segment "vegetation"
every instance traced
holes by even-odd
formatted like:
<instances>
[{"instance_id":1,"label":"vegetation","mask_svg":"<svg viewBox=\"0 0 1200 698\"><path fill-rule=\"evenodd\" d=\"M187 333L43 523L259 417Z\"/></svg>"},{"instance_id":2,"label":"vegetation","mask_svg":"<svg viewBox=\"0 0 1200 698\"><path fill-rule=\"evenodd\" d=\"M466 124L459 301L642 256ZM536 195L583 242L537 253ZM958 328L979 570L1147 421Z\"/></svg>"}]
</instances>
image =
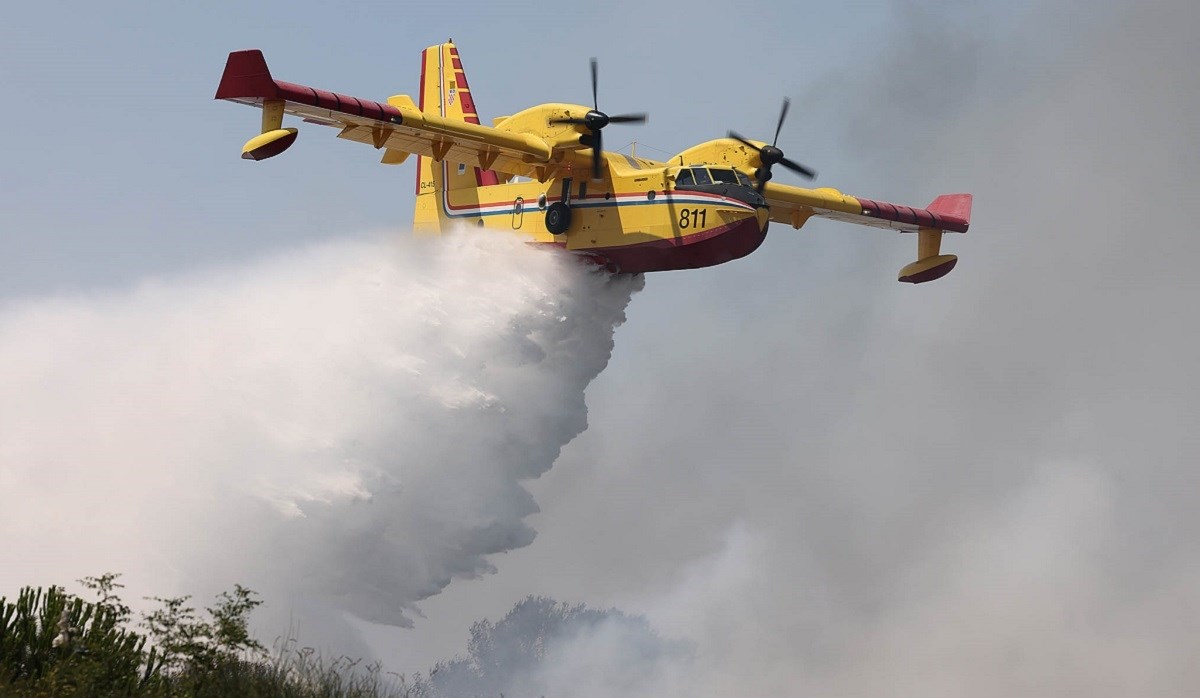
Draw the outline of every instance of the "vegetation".
<instances>
[{"instance_id":1,"label":"vegetation","mask_svg":"<svg viewBox=\"0 0 1200 698\"><path fill-rule=\"evenodd\" d=\"M687 661L692 649L686 644L658 637L644 617L627 615L616 609L603 610L562 603L546 597L527 596L495 624L485 619L472 624L466 655L437 663L421 687L432 696L524 696L573 695L586 686L589 693L613 695L645 694L664 662Z\"/></svg>"},{"instance_id":2,"label":"vegetation","mask_svg":"<svg viewBox=\"0 0 1200 698\"><path fill-rule=\"evenodd\" d=\"M418 674L411 681L401 674L382 675L378 664L360 668L348 658L326 661L310 648L299 648L293 639L278 643L272 655L248 633L248 615L262 603L254 592L240 585L217 596L216 604L199 612L189 604L189 597L153 598L159 608L143 616L139 631L131 627L131 610L119 597L118 575L107 574L78 581L98 597L93 603L67 593L60 587L22 589L14 601L0 597L0 696L161 696L165 697L272 696L291 698L362 698L384 696L423 698L430 690Z\"/></svg>"},{"instance_id":3,"label":"vegetation","mask_svg":"<svg viewBox=\"0 0 1200 698\"><path fill-rule=\"evenodd\" d=\"M438 663L427 676L384 673L378 663L365 666L344 656L330 661L292 639L277 642L271 652L249 634L248 617L262 603L254 592L239 585L217 596L213 605L197 611L188 597L149 598L156 606L135 622L130 607L120 599L119 575L109 574L78 580L95 600L83 600L59 587L22 589L14 601L0 597L0 696L107 696L197 698L232 696L298 698L434 698L444 696L556 695L575 692L550 681L555 677L594 676L598 666L612 695L626 695L651 680L663 660L688 659L689 647L657 636L642 617L628 616L614 609L597 610L532 596L521 601L496 624L483 619L472 626L466 655Z\"/></svg>"}]
</instances>

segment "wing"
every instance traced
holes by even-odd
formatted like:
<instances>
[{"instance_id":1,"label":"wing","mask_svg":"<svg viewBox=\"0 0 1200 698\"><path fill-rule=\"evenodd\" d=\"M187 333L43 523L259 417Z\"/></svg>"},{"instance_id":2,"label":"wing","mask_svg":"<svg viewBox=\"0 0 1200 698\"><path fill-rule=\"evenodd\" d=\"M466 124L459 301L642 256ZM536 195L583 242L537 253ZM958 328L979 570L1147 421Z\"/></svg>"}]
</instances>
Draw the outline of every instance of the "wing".
<instances>
[{"instance_id":1,"label":"wing","mask_svg":"<svg viewBox=\"0 0 1200 698\"><path fill-rule=\"evenodd\" d=\"M973 199L971 194L951 194L939 196L927 208L918 208L850 196L832 188L810 189L767 182L763 195L770 208L770 219L800 228L810 217L816 216L874 227L918 233L917 260L900 269L899 281L910 283L922 283L940 278L950 272L957 263L957 256L940 254L941 235L946 232L964 233L968 230Z\"/></svg>"},{"instance_id":2,"label":"wing","mask_svg":"<svg viewBox=\"0 0 1200 698\"><path fill-rule=\"evenodd\" d=\"M534 135L507 131L421 112L410 97L398 94L384 103L349 96L273 79L260 50L230 52L215 98L264 108L263 134L247 143L242 157L261 159L281 153L295 138L295 129L280 129L282 112L299 116L307 122L340 128L339 137L368 144L378 149L386 149L384 163L401 163L410 152L435 159L474 165L510 174L536 176L538 167L563 159L565 152L555 152L554 144Z\"/></svg>"},{"instance_id":3,"label":"wing","mask_svg":"<svg viewBox=\"0 0 1200 698\"><path fill-rule=\"evenodd\" d=\"M799 229L810 217L815 216L873 227L893 229L903 232L917 232L923 228L951 232L966 233L969 226L972 198L971 194L954 194L940 196L926 208L917 208L851 196L831 188L810 189L768 182L762 194L770 207L771 220L790 224Z\"/></svg>"}]
</instances>

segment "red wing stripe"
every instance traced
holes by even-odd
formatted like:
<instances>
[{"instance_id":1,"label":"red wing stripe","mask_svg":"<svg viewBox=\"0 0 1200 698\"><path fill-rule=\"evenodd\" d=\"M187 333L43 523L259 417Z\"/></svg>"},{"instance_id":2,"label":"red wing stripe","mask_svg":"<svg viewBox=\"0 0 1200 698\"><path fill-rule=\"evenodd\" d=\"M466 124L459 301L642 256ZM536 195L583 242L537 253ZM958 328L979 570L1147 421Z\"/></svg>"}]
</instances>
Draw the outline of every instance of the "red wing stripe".
<instances>
[{"instance_id":1,"label":"red wing stripe","mask_svg":"<svg viewBox=\"0 0 1200 698\"><path fill-rule=\"evenodd\" d=\"M402 116L400 110L390 105L277 80L263 81L244 81L231 86L224 79L218 91L218 98L229 99L241 98L280 99L341 113L384 121L396 119Z\"/></svg>"},{"instance_id":2,"label":"red wing stripe","mask_svg":"<svg viewBox=\"0 0 1200 698\"><path fill-rule=\"evenodd\" d=\"M387 120L383 112L378 103L369 101L365 102L360 100L360 105L362 109L362 116L373 119L383 121Z\"/></svg>"},{"instance_id":3,"label":"red wing stripe","mask_svg":"<svg viewBox=\"0 0 1200 698\"><path fill-rule=\"evenodd\" d=\"M336 111L345 111L342 106L340 99L331 92L315 88L312 89L317 98L317 107L326 108Z\"/></svg>"},{"instance_id":4,"label":"red wing stripe","mask_svg":"<svg viewBox=\"0 0 1200 698\"><path fill-rule=\"evenodd\" d=\"M933 228L953 232L967 232L969 221L947 215L941 215L925 209L915 209L910 207L856 197L865 215L885 220L898 222L919 227Z\"/></svg>"}]
</instances>

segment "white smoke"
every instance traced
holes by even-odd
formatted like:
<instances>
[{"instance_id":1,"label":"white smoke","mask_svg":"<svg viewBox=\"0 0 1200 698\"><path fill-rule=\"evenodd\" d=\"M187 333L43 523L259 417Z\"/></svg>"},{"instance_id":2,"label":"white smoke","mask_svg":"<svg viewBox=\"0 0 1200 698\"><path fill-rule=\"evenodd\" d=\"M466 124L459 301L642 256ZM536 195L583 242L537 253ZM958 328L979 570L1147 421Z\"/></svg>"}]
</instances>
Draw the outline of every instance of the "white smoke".
<instances>
[{"instance_id":1,"label":"white smoke","mask_svg":"<svg viewBox=\"0 0 1200 698\"><path fill-rule=\"evenodd\" d=\"M680 684L681 674L690 669L690 645L659 636L642 617L628 615L616 609L596 609L557 602L548 598L530 596L519 602L495 624L486 618L472 624L465 654L440 662L428 672L428 681L418 687L433 696L527 695L618 696L651 695L675 695L679 692L667 689Z\"/></svg>"},{"instance_id":2,"label":"white smoke","mask_svg":"<svg viewBox=\"0 0 1200 698\"><path fill-rule=\"evenodd\" d=\"M534 249L510 237L464 234L418 242L405 235L322 245L241 266L146 282L131 290L75 297L25 300L0 307L0 540L4 541L0 586L5 592L25 583L61 583L105 571L121 571L134 594L209 593L238 581L262 592L272 601L320 607L333 618L346 611L375 622L407 625L415 604L457 580L494 571L486 556L530 544L535 534L522 520L538 508L520 482L550 469L562 446L587 427L584 388L606 365L630 295L641 287L641 277L611 277L564 254ZM307 643L323 640L302 627Z\"/></svg>"},{"instance_id":3,"label":"white smoke","mask_svg":"<svg viewBox=\"0 0 1200 698\"><path fill-rule=\"evenodd\" d=\"M938 1L896 4L899 18L869 65L837 75L825 93L832 118L808 123L847 124L846 143L861 144L854 177L838 178L854 193L919 202L943 191L973 191L977 197L972 231L946 242L962 262L949 278L914 289L895 285L896 249L887 238L814 222L802 251L846 255L837 259L788 256L786 229L773 231L764 250L701 281L706 271L658 284L644 311L683 339L674 352L640 352L594 396L598 419L539 487L547 535L521 581L550 577L537 591L644 614L656 632L696 643L687 683L630 691L558 684L561 694L655 695L1200 696L1200 505L1196 463L1200 461L1198 278L1200 199L1200 39L1200 3L1161 0L1137 4L1033 2L1007 35L986 8ZM661 293L677 283L692 305L669 308ZM656 417L683 407L688 418L666 430ZM624 399L646 381L652 375L660 389ZM662 660L652 678L670 675L676 663Z\"/></svg>"}]
</instances>

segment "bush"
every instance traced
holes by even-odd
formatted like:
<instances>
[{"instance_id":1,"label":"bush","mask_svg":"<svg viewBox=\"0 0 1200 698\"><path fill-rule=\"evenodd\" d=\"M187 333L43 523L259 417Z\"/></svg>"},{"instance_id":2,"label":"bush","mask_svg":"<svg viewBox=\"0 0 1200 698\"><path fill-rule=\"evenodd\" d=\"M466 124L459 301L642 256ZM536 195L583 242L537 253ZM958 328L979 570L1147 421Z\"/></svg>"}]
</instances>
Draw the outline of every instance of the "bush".
<instances>
[{"instance_id":1,"label":"bush","mask_svg":"<svg viewBox=\"0 0 1200 698\"><path fill-rule=\"evenodd\" d=\"M189 597L162 598L151 597L162 606L145 617L143 624L162 653L164 666L172 673L204 673L221 665L232 664L242 660L263 659L266 654L265 648L248 634L248 616L261 602L253 591L236 584L234 593L222 592L218 597L218 605L205 609L209 620L201 620L195 609L187 605Z\"/></svg>"},{"instance_id":2,"label":"bush","mask_svg":"<svg viewBox=\"0 0 1200 698\"><path fill-rule=\"evenodd\" d=\"M162 657L155 648L146 649L147 638L122 627L128 612L107 603L90 603L66 593L59 587L53 586L48 589L26 587L21 590L15 602L0 597L0 685L30 695L125 695L144 692L157 684Z\"/></svg>"},{"instance_id":3,"label":"bush","mask_svg":"<svg viewBox=\"0 0 1200 698\"><path fill-rule=\"evenodd\" d=\"M273 659L248 630L249 614L262 603L253 591L236 584L234 590L218 595L216 604L199 612L189 604L189 597L151 597L160 607L143 617L144 635L129 629L131 609L120 600L118 575L111 573L78 581L98 597L94 603L66 593L61 587L23 588L14 602L0 596L0 696L146 696L180 698L217 698L226 696L300 698L374 698L378 696L422 698L428 687L418 674L411 681L401 674L383 675L377 663L360 670L357 662L343 657L328 663L310 648L297 648L294 639L279 642Z\"/></svg>"}]
</instances>

